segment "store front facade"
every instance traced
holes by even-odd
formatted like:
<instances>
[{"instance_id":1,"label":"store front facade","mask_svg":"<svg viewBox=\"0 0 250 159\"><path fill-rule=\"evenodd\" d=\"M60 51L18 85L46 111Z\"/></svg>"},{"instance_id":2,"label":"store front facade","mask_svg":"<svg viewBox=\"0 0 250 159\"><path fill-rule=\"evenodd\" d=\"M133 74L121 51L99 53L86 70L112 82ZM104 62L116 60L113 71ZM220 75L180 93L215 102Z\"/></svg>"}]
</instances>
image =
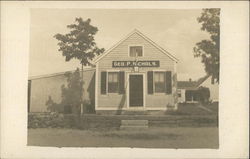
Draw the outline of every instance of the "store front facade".
<instances>
[{"instance_id":1,"label":"store front facade","mask_svg":"<svg viewBox=\"0 0 250 159\"><path fill-rule=\"evenodd\" d=\"M177 76L176 71L177 59L160 47L136 29L110 49L108 50L94 61L96 66L95 93L95 108L96 112L115 111L121 110L130 111L166 110L167 109L177 109L178 96L177 95Z\"/></svg>"}]
</instances>

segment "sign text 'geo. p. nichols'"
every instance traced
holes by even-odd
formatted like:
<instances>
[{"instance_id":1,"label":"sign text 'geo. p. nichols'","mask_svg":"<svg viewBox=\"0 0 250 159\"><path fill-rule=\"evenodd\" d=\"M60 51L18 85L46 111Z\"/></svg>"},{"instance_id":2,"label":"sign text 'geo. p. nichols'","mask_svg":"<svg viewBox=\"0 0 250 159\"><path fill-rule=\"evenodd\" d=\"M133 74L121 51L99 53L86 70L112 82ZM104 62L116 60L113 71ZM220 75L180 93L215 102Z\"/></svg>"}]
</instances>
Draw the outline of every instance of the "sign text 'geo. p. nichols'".
<instances>
[{"instance_id":1,"label":"sign text 'geo. p. nichols'","mask_svg":"<svg viewBox=\"0 0 250 159\"><path fill-rule=\"evenodd\" d=\"M160 61L113 61L112 63L112 67L159 67L160 65Z\"/></svg>"}]
</instances>

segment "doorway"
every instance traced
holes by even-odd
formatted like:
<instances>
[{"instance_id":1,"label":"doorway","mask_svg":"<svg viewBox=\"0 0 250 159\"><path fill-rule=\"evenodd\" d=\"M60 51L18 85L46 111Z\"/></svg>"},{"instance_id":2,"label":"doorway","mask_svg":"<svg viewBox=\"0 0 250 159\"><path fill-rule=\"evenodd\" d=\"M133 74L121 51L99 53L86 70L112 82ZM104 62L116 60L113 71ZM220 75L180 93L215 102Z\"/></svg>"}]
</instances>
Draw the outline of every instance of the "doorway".
<instances>
[{"instance_id":1,"label":"doorway","mask_svg":"<svg viewBox=\"0 0 250 159\"><path fill-rule=\"evenodd\" d=\"M143 86L143 75L141 74L132 74L130 75L129 76L129 107L143 107L144 103L144 98L143 91L144 93Z\"/></svg>"}]
</instances>

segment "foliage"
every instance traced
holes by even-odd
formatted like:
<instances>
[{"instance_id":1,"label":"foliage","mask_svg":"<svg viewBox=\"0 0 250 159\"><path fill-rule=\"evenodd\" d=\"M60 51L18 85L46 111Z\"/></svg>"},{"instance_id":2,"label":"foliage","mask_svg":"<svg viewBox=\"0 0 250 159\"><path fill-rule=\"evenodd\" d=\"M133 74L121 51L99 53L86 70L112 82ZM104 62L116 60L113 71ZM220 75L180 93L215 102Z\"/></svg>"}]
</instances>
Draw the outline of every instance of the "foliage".
<instances>
[{"instance_id":1,"label":"foliage","mask_svg":"<svg viewBox=\"0 0 250 159\"><path fill-rule=\"evenodd\" d=\"M66 85L62 85L62 93L61 95L62 99L61 104L63 108L64 106L64 113L76 113L80 112L81 98L82 84L81 80L80 71L78 67L77 70L73 73L68 73L64 75L67 77L67 87L64 86Z\"/></svg>"},{"instance_id":2,"label":"foliage","mask_svg":"<svg viewBox=\"0 0 250 159\"><path fill-rule=\"evenodd\" d=\"M28 117L28 128L50 128L48 127L55 128L77 128L76 119L77 117L74 115L64 115L56 113L36 113L34 114L29 114Z\"/></svg>"},{"instance_id":3,"label":"foliage","mask_svg":"<svg viewBox=\"0 0 250 159\"><path fill-rule=\"evenodd\" d=\"M206 31L210 34L210 39L199 41L201 42L196 43L196 45L194 48L194 56L197 57L201 57L202 61L201 61L205 66L205 70L207 74L212 75L212 83L213 83L215 79L219 84L219 75L220 57L220 53L219 55L220 49L220 9L203 9L201 16L197 18L197 21L202 24L201 30Z\"/></svg>"},{"instance_id":4,"label":"foliage","mask_svg":"<svg viewBox=\"0 0 250 159\"><path fill-rule=\"evenodd\" d=\"M48 111L53 112L60 113L69 114L73 113L76 114L80 112L81 98L81 87L82 83L80 75L80 71L78 67L75 72L71 73L66 73L65 75L67 78L67 86L63 85L62 84L61 91L61 95L62 99L60 103L58 103L54 102L51 96L49 96L47 102L46 101L47 109ZM91 102L86 100L86 101L83 102L83 105L87 108L85 108L86 113L93 113L94 111L94 107L92 103L91 105Z\"/></svg>"},{"instance_id":5,"label":"foliage","mask_svg":"<svg viewBox=\"0 0 250 159\"><path fill-rule=\"evenodd\" d=\"M47 102L46 103L47 109L50 113L51 112L63 113L64 110L62 106L60 105L62 104L55 103L52 99L50 95L49 98Z\"/></svg>"},{"instance_id":6,"label":"foliage","mask_svg":"<svg viewBox=\"0 0 250 159\"><path fill-rule=\"evenodd\" d=\"M83 103L85 110L83 111L89 114L91 114L95 113L95 108L93 104L90 100L84 100Z\"/></svg>"},{"instance_id":7,"label":"foliage","mask_svg":"<svg viewBox=\"0 0 250 159\"><path fill-rule=\"evenodd\" d=\"M210 92L209 88L205 87L202 87L202 86L198 88L198 95L199 101L203 104L208 104L209 102L210 96Z\"/></svg>"},{"instance_id":8,"label":"foliage","mask_svg":"<svg viewBox=\"0 0 250 159\"><path fill-rule=\"evenodd\" d=\"M100 54L104 52L103 48L99 49L96 44L95 42L95 38L94 37L98 30L98 28L90 24L91 20L89 19L88 18L85 22L82 18L76 18L75 20L76 24L73 24L67 25L67 28L70 29L70 32L64 35L62 34L56 34L54 37L59 41L58 43L59 47L59 51L61 51L63 56L65 56L65 61L69 61L72 59L76 59L80 60L80 63L85 66L90 64L90 60L92 60L95 56Z\"/></svg>"},{"instance_id":9,"label":"foliage","mask_svg":"<svg viewBox=\"0 0 250 159\"><path fill-rule=\"evenodd\" d=\"M70 61L71 59L75 59L79 60L83 71L83 66L90 65L91 65L91 60L96 56L104 52L104 50L102 47L101 49L97 47L94 36L95 36L98 31L98 28L90 24L91 20L92 19L88 19L85 21L81 18L76 18L74 24L67 25L67 28L70 29L70 32L64 35L62 34L56 34L54 37L59 41L58 43L59 47L59 51L61 51L63 56L65 56L65 61ZM78 105L79 103L68 103L68 101L73 101L68 98L63 101L67 109L71 107L68 105ZM82 96L83 96L83 84L82 82L79 88L81 89L79 93L80 97L80 104L83 104ZM62 88L63 92L64 91L64 95L66 96L65 92L66 93L71 93L64 90L66 89ZM77 94L72 95L68 94L68 96L73 96ZM82 106L80 106L79 110L80 112L81 107Z\"/></svg>"}]
</instances>

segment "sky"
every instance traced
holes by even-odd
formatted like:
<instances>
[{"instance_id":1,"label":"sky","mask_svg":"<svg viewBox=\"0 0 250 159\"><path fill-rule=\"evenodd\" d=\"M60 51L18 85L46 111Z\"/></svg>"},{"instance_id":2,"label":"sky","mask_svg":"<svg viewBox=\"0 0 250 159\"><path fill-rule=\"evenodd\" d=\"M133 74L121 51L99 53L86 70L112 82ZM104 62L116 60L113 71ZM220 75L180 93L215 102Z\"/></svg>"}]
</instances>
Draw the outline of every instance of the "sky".
<instances>
[{"instance_id":1,"label":"sky","mask_svg":"<svg viewBox=\"0 0 250 159\"><path fill-rule=\"evenodd\" d=\"M201 10L197 9L188 10L158 9L31 9L30 40L29 76L36 76L73 70L77 67L80 67L79 61L73 60L65 63L65 59L58 50L57 40L53 36L58 33L65 34L69 31L66 27L69 24L74 23L76 17L81 17L85 20L90 17L91 21L91 24L99 28L95 38L96 42L99 47L103 47L106 50L118 42L135 29L137 29L166 50L179 59L177 66L178 80L187 80L190 78L195 80L205 75L204 66L201 62L201 58L194 58L193 48L197 42L208 38L208 33L200 30L201 26L197 21L197 17L201 15Z\"/></svg>"}]
</instances>

